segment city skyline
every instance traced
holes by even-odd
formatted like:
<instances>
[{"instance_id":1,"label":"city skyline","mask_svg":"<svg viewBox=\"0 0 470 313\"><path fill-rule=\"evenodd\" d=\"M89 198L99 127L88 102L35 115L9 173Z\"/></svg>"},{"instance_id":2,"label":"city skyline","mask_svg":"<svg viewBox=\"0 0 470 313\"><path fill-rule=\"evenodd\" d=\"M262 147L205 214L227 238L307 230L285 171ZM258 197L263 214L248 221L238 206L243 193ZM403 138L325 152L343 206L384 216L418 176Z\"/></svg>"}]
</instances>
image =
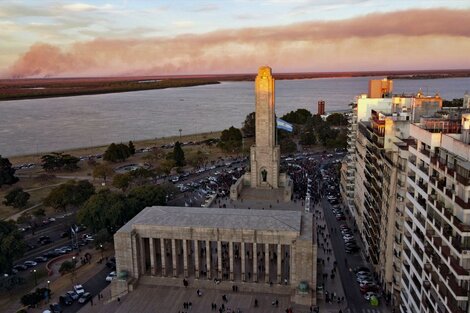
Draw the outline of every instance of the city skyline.
<instances>
[{"instance_id":1,"label":"city skyline","mask_svg":"<svg viewBox=\"0 0 470 313\"><path fill-rule=\"evenodd\" d=\"M470 62L467 57L470 50L470 23L466 17L470 12L470 4L465 1L421 1L407 2L339 0L332 3L328 1L286 1L276 0L255 2L238 0L219 2L161 1L156 4L140 1L114 1L110 3L103 1L72 2L68 1L17 1L0 5L2 31L0 38L4 43L0 60L0 77L33 77L204 74L253 73L260 64L270 64L279 72L363 71L372 70L470 69Z\"/></svg>"}]
</instances>

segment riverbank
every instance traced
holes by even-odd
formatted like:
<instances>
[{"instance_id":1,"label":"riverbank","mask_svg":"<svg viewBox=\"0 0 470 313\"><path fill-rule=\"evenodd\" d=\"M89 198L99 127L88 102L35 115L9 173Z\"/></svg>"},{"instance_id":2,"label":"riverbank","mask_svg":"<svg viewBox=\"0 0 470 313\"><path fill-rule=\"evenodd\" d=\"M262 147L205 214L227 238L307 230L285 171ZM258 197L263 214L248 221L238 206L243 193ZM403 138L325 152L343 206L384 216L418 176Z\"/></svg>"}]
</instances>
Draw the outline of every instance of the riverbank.
<instances>
[{"instance_id":1,"label":"riverbank","mask_svg":"<svg viewBox=\"0 0 470 313\"><path fill-rule=\"evenodd\" d=\"M152 79L143 79L135 78L131 80L115 79L116 80L99 79L65 79L61 80L57 79L45 80L8 80L0 81L0 101L12 100L33 99L57 97L115 93L147 90L173 88L200 86L220 83L219 81L207 79L168 79L164 80Z\"/></svg>"},{"instance_id":2,"label":"riverbank","mask_svg":"<svg viewBox=\"0 0 470 313\"><path fill-rule=\"evenodd\" d=\"M178 141L183 142L195 142L215 138L220 138L221 131L216 131L212 132L208 132L196 134L191 134L179 136L173 136L150 139L133 141L136 149L143 149L153 147L158 147ZM37 164L41 164L41 156L53 152L61 152L78 157L92 155L103 154L110 143L109 144L90 147L85 147L56 151L52 151L36 154L32 154L8 157L10 161L13 165L29 163ZM127 144L129 142L123 142Z\"/></svg>"}]
</instances>

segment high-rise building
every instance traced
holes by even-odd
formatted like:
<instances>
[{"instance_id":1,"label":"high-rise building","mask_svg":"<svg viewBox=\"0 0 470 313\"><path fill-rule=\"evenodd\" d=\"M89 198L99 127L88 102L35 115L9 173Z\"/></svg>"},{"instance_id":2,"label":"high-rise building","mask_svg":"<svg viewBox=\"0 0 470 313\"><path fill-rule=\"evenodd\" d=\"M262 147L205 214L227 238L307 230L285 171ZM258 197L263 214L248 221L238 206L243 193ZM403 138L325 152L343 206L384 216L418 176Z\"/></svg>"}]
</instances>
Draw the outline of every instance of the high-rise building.
<instances>
[{"instance_id":1,"label":"high-rise building","mask_svg":"<svg viewBox=\"0 0 470 313\"><path fill-rule=\"evenodd\" d=\"M394 305L398 304L400 300L402 257L402 237L404 218L404 207L406 195L406 180L409 138L409 131L411 123L419 121L421 117L434 115L442 106L442 99L438 96L425 96L419 91L416 95L406 96L392 96L388 93L389 98L368 98L365 94L358 98L357 105L352 111L348 151L341 173L341 190L344 202L351 212L357 225L365 246L365 253L371 262L385 292Z\"/></svg>"},{"instance_id":2,"label":"high-rise building","mask_svg":"<svg viewBox=\"0 0 470 313\"><path fill-rule=\"evenodd\" d=\"M393 81L386 78L385 78L381 80L370 80L369 83L368 98L381 98L390 97L393 90Z\"/></svg>"},{"instance_id":3,"label":"high-rise building","mask_svg":"<svg viewBox=\"0 0 470 313\"><path fill-rule=\"evenodd\" d=\"M318 104L317 107L317 114L321 116L321 115L325 115L325 101L323 100L319 100L317 104Z\"/></svg>"},{"instance_id":4,"label":"high-rise building","mask_svg":"<svg viewBox=\"0 0 470 313\"><path fill-rule=\"evenodd\" d=\"M442 117L423 118L420 123L410 125L410 135L415 141L409 147L408 172L404 231L402 289L401 297L402 301L401 312L444 312L460 313L469 312L470 260L470 170L470 114L463 114L460 121L444 115Z\"/></svg>"}]
</instances>

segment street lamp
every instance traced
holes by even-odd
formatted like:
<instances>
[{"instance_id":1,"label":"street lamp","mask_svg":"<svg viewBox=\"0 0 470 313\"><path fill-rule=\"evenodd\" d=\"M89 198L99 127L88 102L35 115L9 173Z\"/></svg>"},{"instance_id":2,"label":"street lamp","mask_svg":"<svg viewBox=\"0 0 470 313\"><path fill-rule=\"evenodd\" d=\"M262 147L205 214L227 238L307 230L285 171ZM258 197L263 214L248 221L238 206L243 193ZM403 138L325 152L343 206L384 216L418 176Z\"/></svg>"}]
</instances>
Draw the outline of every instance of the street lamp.
<instances>
[{"instance_id":1,"label":"street lamp","mask_svg":"<svg viewBox=\"0 0 470 313\"><path fill-rule=\"evenodd\" d=\"M104 245L100 244L101 256L101 260L103 260L103 246Z\"/></svg>"},{"instance_id":2,"label":"street lamp","mask_svg":"<svg viewBox=\"0 0 470 313\"><path fill-rule=\"evenodd\" d=\"M49 301L51 293L50 286L50 280L48 280L47 283L47 290L48 288L47 293L47 304Z\"/></svg>"},{"instance_id":3,"label":"street lamp","mask_svg":"<svg viewBox=\"0 0 470 313\"><path fill-rule=\"evenodd\" d=\"M73 255L72 260L73 265L72 270L72 282L74 281L75 275L76 259L75 255L74 257Z\"/></svg>"},{"instance_id":4,"label":"street lamp","mask_svg":"<svg viewBox=\"0 0 470 313\"><path fill-rule=\"evenodd\" d=\"M37 278L36 271L37 273L36 269L33 270L35 281L35 286L37 286Z\"/></svg>"}]
</instances>

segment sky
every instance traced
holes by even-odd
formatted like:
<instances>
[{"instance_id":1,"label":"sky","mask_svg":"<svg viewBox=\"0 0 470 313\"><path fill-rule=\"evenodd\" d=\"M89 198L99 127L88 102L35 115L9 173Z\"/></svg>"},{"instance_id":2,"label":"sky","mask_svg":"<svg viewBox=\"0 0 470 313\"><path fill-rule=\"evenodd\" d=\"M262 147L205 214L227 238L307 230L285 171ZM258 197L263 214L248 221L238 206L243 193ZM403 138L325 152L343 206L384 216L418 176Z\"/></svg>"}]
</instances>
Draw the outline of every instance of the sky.
<instances>
[{"instance_id":1,"label":"sky","mask_svg":"<svg viewBox=\"0 0 470 313\"><path fill-rule=\"evenodd\" d=\"M470 69L470 0L219 0L215 1L195 0L98 0L90 1L26 0L0 0L0 78L106 76L241 73L254 73L260 65L270 65L274 72L315 72L338 71L457 69Z\"/></svg>"}]
</instances>

